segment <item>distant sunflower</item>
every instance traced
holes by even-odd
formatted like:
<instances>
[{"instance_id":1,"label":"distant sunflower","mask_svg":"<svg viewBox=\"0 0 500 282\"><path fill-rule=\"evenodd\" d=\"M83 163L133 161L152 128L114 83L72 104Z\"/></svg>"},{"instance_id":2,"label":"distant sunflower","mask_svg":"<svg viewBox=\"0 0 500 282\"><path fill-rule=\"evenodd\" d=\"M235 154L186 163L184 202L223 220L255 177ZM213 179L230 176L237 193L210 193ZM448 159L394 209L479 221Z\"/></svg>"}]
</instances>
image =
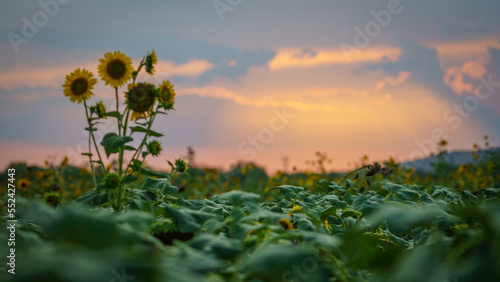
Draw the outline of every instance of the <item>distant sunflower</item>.
<instances>
[{"instance_id":1,"label":"distant sunflower","mask_svg":"<svg viewBox=\"0 0 500 282\"><path fill-rule=\"evenodd\" d=\"M136 84L129 84L129 90L126 94L128 107L133 111L131 115L131 120L135 120L141 118L145 118L151 115L151 109L155 102L156 96L156 90L152 84L146 83L140 83Z\"/></svg>"},{"instance_id":2,"label":"distant sunflower","mask_svg":"<svg viewBox=\"0 0 500 282\"><path fill-rule=\"evenodd\" d=\"M153 75L155 71L154 66L157 62L157 58L156 54L154 50L152 50L151 53L150 53L147 55L145 64L146 70L149 74Z\"/></svg>"},{"instance_id":3,"label":"distant sunflower","mask_svg":"<svg viewBox=\"0 0 500 282\"><path fill-rule=\"evenodd\" d=\"M89 99L93 95L92 91L93 87L97 82L92 73L85 69L78 68L69 75L66 76L66 80L62 87L64 87L63 92L66 97L70 97L70 101L73 102L77 101L79 104L85 99Z\"/></svg>"},{"instance_id":4,"label":"distant sunflower","mask_svg":"<svg viewBox=\"0 0 500 282\"><path fill-rule=\"evenodd\" d=\"M30 187L31 183L26 179L20 179L18 183L18 187L21 191L25 191Z\"/></svg>"},{"instance_id":5,"label":"distant sunflower","mask_svg":"<svg viewBox=\"0 0 500 282\"><path fill-rule=\"evenodd\" d=\"M162 107L166 109L170 109L173 108L176 92L175 94L174 86L169 80L165 80L160 86L159 89L159 99Z\"/></svg>"},{"instance_id":6,"label":"distant sunflower","mask_svg":"<svg viewBox=\"0 0 500 282\"><path fill-rule=\"evenodd\" d=\"M329 224L327 220L324 220L323 224L324 228L328 231L330 231L330 229Z\"/></svg>"},{"instance_id":7,"label":"distant sunflower","mask_svg":"<svg viewBox=\"0 0 500 282\"><path fill-rule=\"evenodd\" d=\"M286 230L293 230L294 228L292 222L288 219L287 219L284 218L279 220L279 224Z\"/></svg>"},{"instance_id":8,"label":"distant sunflower","mask_svg":"<svg viewBox=\"0 0 500 282\"><path fill-rule=\"evenodd\" d=\"M104 55L104 58L99 60L100 63L98 67L99 75L106 85L110 85L112 87L119 87L125 84L128 80L132 78L133 69L131 60L128 56L124 54L119 51L109 52Z\"/></svg>"}]
</instances>

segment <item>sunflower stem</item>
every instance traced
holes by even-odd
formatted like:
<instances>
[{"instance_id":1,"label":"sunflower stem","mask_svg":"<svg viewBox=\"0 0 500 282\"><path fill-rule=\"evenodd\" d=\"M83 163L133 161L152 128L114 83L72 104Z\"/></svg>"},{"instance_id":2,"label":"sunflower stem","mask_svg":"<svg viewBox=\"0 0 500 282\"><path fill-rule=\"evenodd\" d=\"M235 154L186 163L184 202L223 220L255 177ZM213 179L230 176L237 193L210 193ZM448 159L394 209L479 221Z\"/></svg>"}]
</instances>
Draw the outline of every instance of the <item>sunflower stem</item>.
<instances>
[{"instance_id":1,"label":"sunflower stem","mask_svg":"<svg viewBox=\"0 0 500 282\"><path fill-rule=\"evenodd\" d=\"M97 143L95 139L95 135L93 133L92 126L90 120L87 118L89 122L90 135L94 144L95 149L97 153L101 166L102 171L104 176L106 174L106 170L103 162L102 159L99 148L98 147ZM86 102L84 98L84 102L86 109L87 107ZM88 118L88 115L87 116Z\"/></svg>"},{"instance_id":2,"label":"sunflower stem","mask_svg":"<svg viewBox=\"0 0 500 282\"><path fill-rule=\"evenodd\" d=\"M116 110L119 114L119 102L118 91L118 87L115 87L115 91L116 105ZM120 137L122 136L121 133L121 118L117 118L118 132Z\"/></svg>"},{"instance_id":3,"label":"sunflower stem","mask_svg":"<svg viewBox=\"0 0 500 282\"><path fill-rule=\"evenodd\" d=\"M83 99L86 117L87 121L89 125L89 134L88 143L89 151L89 155L88 155L94 184L94 187L97 187L97 183L94 168L91 153L92 146L91 145L91 136L93 136L93 130L92 123L89 118L88 110L85 97Z\"/></svg>"},{"instance_id":4,"label":"sunflower stem","mask_svg":"<svg viewBox=\"0 0 500 282\"><path fill-rule=\"evenodd\" d=\"M146 142L153 123L156 116L156 111L158 110L159 106L158 104L156 110L152 113L151 117L148 123L148 126L145 133L144 137L139 146L139 147L133 155L131 159L126 168L127 169L131 166L134 159L138 157L138 156L142 150L143 147Z\"/></svg>"},{"instance_id":5,"label":"sunflower stem","mask_svg":"<svg viewBox=\"0 0 500 282\"><path fill-rule=\"evenodd\" d=\"M350 172L342 177L338 182L340 184L342 181L343 180L347 179L347 177L358 171L359 171L368 167L370 165L366 165L362 167Z\"/></svg>"}]
</instances>

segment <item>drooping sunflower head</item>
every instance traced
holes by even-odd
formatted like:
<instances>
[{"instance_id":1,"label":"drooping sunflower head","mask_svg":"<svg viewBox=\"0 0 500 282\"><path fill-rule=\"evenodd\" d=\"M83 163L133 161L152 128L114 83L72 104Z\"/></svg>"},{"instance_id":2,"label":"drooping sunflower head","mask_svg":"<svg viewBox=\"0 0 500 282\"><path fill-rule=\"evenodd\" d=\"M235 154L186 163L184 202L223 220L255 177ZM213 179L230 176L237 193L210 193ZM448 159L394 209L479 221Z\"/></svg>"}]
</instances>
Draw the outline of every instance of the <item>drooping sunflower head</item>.
<instances>
[{"instance_id":1,"label":"drooping sunflower head","mask_svg":"<svg viewBox=\"0 0 500 282\"><path fill-rule=\"evenodd\" d=\"M85 99L89 99L93 94L92 90L97 81L93 76L93 74L87 70L78 68L70 74L66 76L66 80L62 87L64 87L63 92L66 97L70 97L70 101L73 102L77 101L79 104Z\"/></svg>"},{"instance_id":2,"label":"drooping sunflower head","mask_svg":"<svg viewBox=\"0 0 500 282\"><path fill-rule=\"evenodd\" d=\"M146 144L149 154L150 152L152 156L158 156L162 150L161 143L156 140L154 140L149 142Z\"/></svg>"},{"instance_id":3,"label":"drooping sunflower head","mask_svg":"<svg viewBox=\"0 0 500 282\"><path fill-rule=\"evenodd\" d=\"M174 86L169 80L165 80L160 86L159 91L159 98L161 105L164 109L172 109L174 105L175 97L176 94L174 88L173 89Z\"/></svg>"},{"instance_id":4,"label":"drooping sunflower head","mask_svg":"<svg viewBox=\"0 0 500 282\"><path fill-rule=\"evenodd\" d=\"M91 114L92 113L98 114L96 115L100 118L108 119L107 118L107 116L102 115L106 113L106 108L102 101L103 100L99 100L95 105L90 107Z\"/></svg>"},{"instance_id":5,"label":"drooping sunflower head","mask_svg":"<svg viewBox=\"0 0 500 282\"><path fill-rule=\"evenodd\" d=\"M136 84L129 84L129 90L126 94L127 102L128 107L133 111L131 116L131 120L135 120L141 118L145 118L150 116L152 107L156 101L157 91L153 85L148 83L140 83Z\"/></svg>"},{"instance_id":6,"label":"drooping sunflower head","mask_svg":"<svg viewBox=\"0 0 500 282\"><path fill-rule=\"evenodd\" d=\"M125 84L128 80L132 78L132 71L133 73L132 63L131 59L126 55L118 51L105 53L104 58L99 60L100 63L98 67L99 75L106 85L110 85L112 87L119 87Z\"/></svg>"},{"instance_id":7,"label":"drooping sunflower head","mask_svg":"<svg viewBox=\"0 0 500 282\"><path fill-rule=\"evenodd\" d=\"M153 75L155 71L154 66L157 62L157 58L156 54L154 50L152 50L146 57L145 65L146 69L146 72L152 75Z\"/></svg>"},{"instance_id":8,"label":"drooping sunflower head","mask_svg":"<svg viewBox=\"0 0 500 282\"><path fill-rule=\"evenodd\" d=\"M372 165L368 165L367 169L365 173L365 174L367 177L372 176L376 174L380 171L381 167L381 165L377 162L376 162Z\"/></svg>"},{"instance_id":9,"label":"drooping sunflower head","mask_svg":"<svg viewBox=\"0 0 500 282\"><path fill-rule=\"evenodd\" d=\"M31 183L26 179L20 179L18 183L18 187L21 191L25 191L30 187Z\"/></svg>"}]
</instances>

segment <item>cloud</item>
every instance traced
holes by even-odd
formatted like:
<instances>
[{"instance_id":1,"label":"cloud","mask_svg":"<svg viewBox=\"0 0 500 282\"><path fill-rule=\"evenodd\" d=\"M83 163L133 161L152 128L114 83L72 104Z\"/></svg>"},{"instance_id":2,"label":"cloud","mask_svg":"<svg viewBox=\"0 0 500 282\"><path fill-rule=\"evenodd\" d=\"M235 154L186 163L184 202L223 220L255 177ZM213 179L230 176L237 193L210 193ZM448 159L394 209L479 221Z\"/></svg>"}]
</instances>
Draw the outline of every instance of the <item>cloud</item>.
<instances>
[{"instance_id":1,"label":"cloud","mask_svg":"<svg viewBox=\"0 0 500 282\"><path fill-rule=\"evenodd\" d=\"M448 110L458 107L463 107L464 98L454 94L472 90L477 85L468 81L463 72L462 68L444 71L439 62L437 50L426 47L413 40L405 39L399 39L399 45L402 52L397 62L387 62L374 64L368 68L372 70L380 69L391 75L395 75L401 72L407 71L411 72L411 81L416 84L421 85L432 91L437 98L449 104ZM500 125L494 121L498 120L500 114L489 108L489 105L494 102L494 98L489 98L489 100L480 102L471 115L470 115L476 124L483 127L494 135L500 136ZM500 58L500 56L495 55L495 49L490 49L491 61L488 68L494 60ZM465 69L470 74L475 75L477 71L471 72L468 64Z\"/></svg>"},{"instance_id":2,"label":"cloud","mask_svg":"<svg viewBox=\"0 0 500 282\"><path fill-rule=\"evenodd\" d=\"M31 89L40 88L44 88L59 89L64 82L65 77L77 67L89 69L97 78L97 64L94 62L83 62L79 64L48 66L32 66L34 67L25 66L21 67L17 66L10 69L0 70L0 88L4 90L12 90L20 88L27 88ZM199 76L213 68L213 64L206 60L196 58L181 64L176 64L170 61L162 60L158 61L157 70L157 74L173 77L187 77L194 78ZM31 100L36 97L27 97L30 95L24 95L22 99L26 99ZM141 74L141 78L148 75ZM41 98L46 96L37 96Z\"/></svg>"},{"instance_id":3,"label":"cloud","mask_svg":"<svg viewBox=\"0 0 500 282\"><path fill-rule=\"evenodd\" d=\"M214 68L214 64L204 59L200 59L194 58L186 63L176 64L170 61L164 60L158 60L158 62L155 66L155 72L152 78L148 73L141 72L138 77L138 82L143 80L148 81L158 79L165 79L174 77L181 78L196 78L210 70Z\"/></svg>"},{"instance_id":4,"label":"cloud","mask_svg":"<svg viewBox=\"0 0 500 282\"><path fill-rule=\"evenodd\" d=\"M455 94L461 95L465 92L467 93L471 93L473 88L472 84L464 82L464 74L460 68L449 68L446 72L443 78L443 81L453 90Z\"/></svg>"},{"instance_id":5,"label":"cloud","mask_svg":"<svg viewBox=\"0 0 500 282\"><path fill-rule=\"evenodd\" d=\"M237 104L242 105L257 107L279 107L286 106L292 108L304 110L328 110L331 108L327 106L304 103L299 101L289 100L270 99L269 97L260 99L249 99L235 93L227 89L221 87L213 86L207 86L203 87L198 87L192 88L180 89L176 92L182 95L197 95L203 97L209 97L213 98L230 100Z\"/></svg>"},{"instance_id":6,"label":"cloud","mask_svg":"<svg viewBox=\"0 0 500 282\"><path fill-rule=\"evenodd\" d=\"M349 61L346 58L342 50L337 48L333 49L315 48L317 49L286 48L278 49L276 55L268 64L270 70L277 70L285 68L297 68L295 67L306 68L337 64L344 64L366 62L376 62L388 57L391 60L396 60L399 55L399 49L390 47L385 48L368 48L359 53L353 54Z\"/></svg>"},{"instance_id":7,"label":"cloud","mask_svg":"<svg viewBox=\"0 0 500 282\"><path fill-rule=\"evenodd\" d=\"M37 88L41 87L52 88L60 88L64 80L65 76L74 70L76 66L63 65L58 66L38 67L30 67L26 66L22 67L16 66L11 69L3 70L0 71L0 88L7 90L12 90L18 88ZM89 69L95 73L94 69L97 69L96 64L88 63L79 64L77 67Z\"/></svg>"},{"instance_id":8,"label":"cloud","mask_svg":"<svg viewBox=\"0 0 500 282\"><path fill-rule=\"evenodd\" d=\"M465 63L463 65L461 69L463 73L467 75L469 77L474 79L478 79L486 74L486 70L485 66L486 62L485 60L478 59L480 60L472 60Z\"/></svg>"},{"instance_id":9,"label":"cloud","mask_svg":"<svg viewBox=\"0 0 500 282\"><path fill-rule=\"evenodd\" d=\"M395 86L405 82L408 78L410 76L410 72L400 72L398 76L396 77L387 77L377 83L375 89L376 92L380 92L382 88L383 88L387 85L390 85Z\"/></svg>"},{"instance_id":10,"label":"cloud","mask_svg":"<svg viewBox=\"0 0 500 282\"><path fill-rule=\"evenodd\" d=\"M478 39L467 39L452 41L444 41L424 44L428 47L436 50L438 54L440 61L452 63L458 60L468 60L471 58L483 58L489 56L489 48L500 48L500 42L497 36L491 37L492 36Z\"/></svg>"},{"instance_id":11,"label":"cloud","mask_svg":"<svg viewBox=\"0 0 500 282\"><path fill-rule=\"evenodd\" d=\"M460 95L464 93L474 93L473 84L466 82L467 78L476 80L486 74L486 67L485 69L486 60L480 58L475 60L470 60L466 62L460 67L452 67L447 69L443 78L443 81L453 90L455 94Z\"/></svg>"},{"instance_id":12,"label":"cloud","mask_svg":"<svg viewBox=\"0 0 500 282\"><path fill-rule=\"evenodd\" d=\"M214 64L206 60L202 59L194 59L184 64L175 65L173 62L163 60L159 61L156 67L158 74L163 73L173 76L196 77L200 75L213 68Z\"/></svg>"}]
</instances>

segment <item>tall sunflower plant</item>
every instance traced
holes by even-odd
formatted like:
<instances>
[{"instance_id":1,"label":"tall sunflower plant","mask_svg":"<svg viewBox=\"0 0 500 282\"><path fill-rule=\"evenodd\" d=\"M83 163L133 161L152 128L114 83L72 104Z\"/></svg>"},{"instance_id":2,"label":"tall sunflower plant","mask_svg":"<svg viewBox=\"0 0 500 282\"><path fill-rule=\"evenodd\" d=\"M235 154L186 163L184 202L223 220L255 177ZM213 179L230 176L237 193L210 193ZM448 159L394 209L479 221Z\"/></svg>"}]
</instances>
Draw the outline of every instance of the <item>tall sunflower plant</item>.
<instances>
[{"instance_id":1,"label":"tall sunflower plant","mask_svg":"<svg viewBox=\"0 0 500 282\"><path fill-rule=\"evenodd\" d=\"M83 103L88 127L84 128L89 132L88 143L88 151L81 154L88 157L91 169L95 189L82 197L95 204L109 204L117 211L121 211L130 198L139 175L151 176L158 179L149 179L145 181L150 184L162 183L160 192L173 192L176 188L170 185L170 180L175 171L183 173L186 169L185 161L178 159L174 164L169 162L172 169L169 174L151 170L143 166L145 160L148 155L158 156L162 150L161 142L153 139L164 135L151 129L157 114L164 114L173 109L176 94L172 83L168 79L157 85L146 82L136 82L139 72L143 70L153 76L157 62L156 52L152 50L143 57L137 69L133 69L131 58L119 51L106 53L99 61L98 69L99 77L108 85L114 89L116 102L116 108L109 112L101 99L91 106L88 102L93 95L93 90L97 80L90 71L78 68L68 75L63 86L63 93L72 102ZM105 134L102 140L98 143L95 133L107 118L116 119L117 131ZM129 144L134 140L133 135L142 135L142 140L136 148ZM109 161L110 155L117 155L118 159L117 165L105 165L105 161ZM131 156L127 162L123 154L128 150ZM97 173L104 175L98 183ZM124 92L120 95L120 88ZM104 154L100 153L104 148Z\"/></svg>"}]
</instances>

